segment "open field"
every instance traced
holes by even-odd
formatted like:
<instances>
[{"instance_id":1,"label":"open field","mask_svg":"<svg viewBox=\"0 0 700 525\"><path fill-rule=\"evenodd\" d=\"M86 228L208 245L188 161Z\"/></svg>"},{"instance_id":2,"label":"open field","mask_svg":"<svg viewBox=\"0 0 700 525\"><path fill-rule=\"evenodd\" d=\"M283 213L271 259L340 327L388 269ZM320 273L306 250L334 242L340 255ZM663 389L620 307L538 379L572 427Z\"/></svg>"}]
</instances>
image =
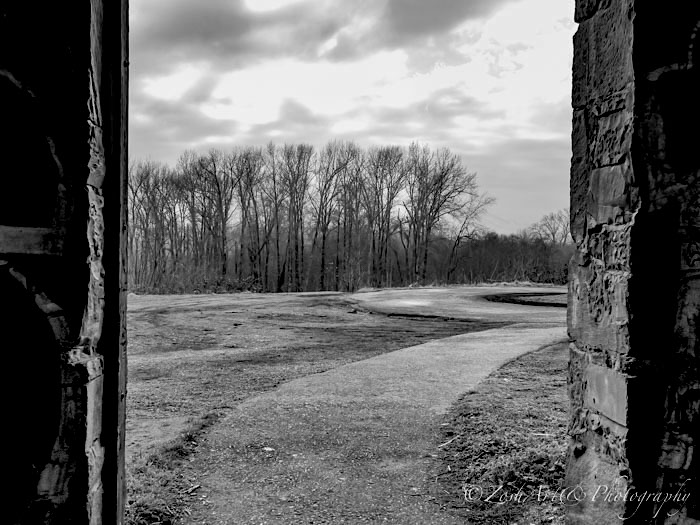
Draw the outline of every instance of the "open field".
<instances>
[{"instance_id":1,"label":"open field","mask_svg":"<svg viewBox=\"0 0 700 525\"><path fill-rule=\"evenodd\" d=\"M522 323L529 317L525 314L509 319L507 315L474 316L447 302L445 310L453 309L451 316L425 302L432 292L419 291L402 299L387 312L387 301L398 301L398 296L388 293L346 295L333 293L260 295L248 294L203 296L131 296L129 308L129 406L127 428L127 456L130 487L128 513L131 523L171 523L183 518L206 503L197 487L197 453L201 453L202 436L241 403L290 381L428 341L506 326L514 322ZM546 320L542 308L531 314L541 322ZM560 315L551 321L552 326L562 323Z\"/></svg>"}]
</instances>

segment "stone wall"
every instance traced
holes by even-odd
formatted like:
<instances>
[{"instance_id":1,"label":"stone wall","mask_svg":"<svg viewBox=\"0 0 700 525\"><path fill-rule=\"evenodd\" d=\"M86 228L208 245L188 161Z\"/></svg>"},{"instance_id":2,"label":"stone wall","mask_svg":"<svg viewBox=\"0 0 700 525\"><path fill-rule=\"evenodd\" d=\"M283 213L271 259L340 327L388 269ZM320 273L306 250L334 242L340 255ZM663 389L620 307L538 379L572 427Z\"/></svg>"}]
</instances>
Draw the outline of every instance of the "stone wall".
<instances>
[{"instance_id":1,"label":"stone wall","mask_svg":"<svg viewBox=\"0 0 700 525\"><path fill-rule=\"evenodd\" d=\"M658 2L635 0L577 0L576 10L577 32L574 38L572 167L571 172L572 233L578 250L571 264L569 294L571 437L567 482L581 501L569 506L569 523L620 523L621 517L632 523L700 523L697 444L700 434L700 360L696 322L700 300L700 130L699 38L700 6L697 2ZM641 505L637 498L649 494Z\"/></svg>"},{"instance_id":2,"label":"stone wall","mask_svg":"<svg viewBox=\"0 0 700 525\"><path fill-rule=\"evenodd\" d=\"M127 1L94 1L38 4L11 1L0 5L0 156L3 162L0 199L0 332L6 357L6 374L13 374L15 386L6 400L6 423L11 446L4 454L8 484L4 499L3 518L6 523L79 524L121 523L123 511L124 404L126 389L125 279L126 181Z\"/></svg>"}]
</instances>

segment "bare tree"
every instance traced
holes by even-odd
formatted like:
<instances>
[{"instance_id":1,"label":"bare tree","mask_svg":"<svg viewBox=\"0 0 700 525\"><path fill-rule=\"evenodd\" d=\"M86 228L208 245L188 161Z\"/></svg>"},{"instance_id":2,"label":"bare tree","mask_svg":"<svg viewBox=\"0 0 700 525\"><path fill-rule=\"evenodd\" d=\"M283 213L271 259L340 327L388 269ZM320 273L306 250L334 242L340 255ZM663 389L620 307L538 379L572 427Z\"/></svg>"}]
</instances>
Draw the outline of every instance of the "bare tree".
<instances>
[{"instance_id":1,"label":"bare tree","mask_svg":"<svg viewBox=\"0 0 700 525\"><path fill-rule=\"evenodd\" d=\"M388 257L388 253L392 230L392 212L395 206L396 200L404 185L406 178L406 172L402 149L396 146L372 148L368 152L362 189L367 221L371 237L369 257L370 261L369 273L372 286L385 285L390 285Z\"/></svg>"},{"instance_id":2,"label":"bare tree","mask_svg":"<svg viewBox=\"0 0 700 525\"><path fill-rule=\"evenodd\" d=\"M239 278L249 272L253 282L256 286L260 284L264 272L262 264L261 256L267 245L269 234L266 228L268 214L265 208L265 202L263 194L260 190L263 184L264 170L264 162L262 150L253 148L246 148L236 154L236 176L240 208L241 222L239 235L240 241L239 264Z\"/></svg>"},{"instance_id":3,"label":"bare tree","mask_svg":"<svg viewBox=\"0 0 700 525\"><path fill-rule=\"evenodd\" d=\"M197 174L200 180L203 190L201 195L203 203L210 203L202 207L201 213L206 213L209 219L208 225L215 243L215 251L219 256L220 277L225 280L228 267L228 228L233 209L235 191L238 181L236 167L236 152L225 154L212 148L206 155L199 157L197 165Z\"/></svg>"},{"instance_id":4,"label":"bare tree","mask_svg":"<svg viewBox=\"0 0 700 525\"><path fill-rule=\"evenodd\" d=\"M287 209L288 213L287 218L288 223L287 248L285 258L287 270L287 291L301 291L301 277L304 272L304 209L310 177L310 169L313 153L313 147L305 144L299 145L285 145L282 150L281 180L288 198Z\"/></svg>"},{"instance_id":5,"label":"bare tree","mask_svg":"<svg viewBox=\"0 0 700 525\"><path fill-rule=\"evenodd\" d=\"M558 211L549 213L541 218L537 223L533 224L530 228L531 233L536 237L541 239L546 242L556 246L571 243L569 209L563 209Z\"/></svg>"},{"instance_id":6,"label":"bare tree","mask_svg":"<svg viewBox=\"0 0 700 525\"><path fill-rule=\"evenodd\" d=\"M318 286L322 290L326 288L326 275L328 239L330 227L333 215L336 209L339 184L339 180L344 179L349 166L360 154L360 150L352 143L334 142L326 145L319 155L313 174L313 180L309 193L309 200L315 220L311 250L311 258L308 271L307 282L307 289L315 285L311 281L315 271L314 260L317 250L320 254L320 260L317 274Z\"/></svg>"},{"instance_id":7,"label":"bare tree","mask_svg":"<svg viewBox=\"0 0 700 525\"><path fill-rule=\"evenodd\" d=\"M483 228L479 221L486 209L495 202L494 198L485 194L471 193L466 196L466 201L464 205L458 212L454 213L454 218L459 226L448 233L448 237L452 239L452 243L447 263L448 267L446 275L446 279L449 283L453 278L457 267L457 261L459 249L463 242L476 239L484 232Z\"/></svg>"},{"instance_id":8,"label":"bare tree","mask_svg":"<svg viewBox=\"0 0 700 525\"><path fill-rule=\"evenodd\" d=\"M444 148L432 153L428 146L420 146L414 143L409 148L408 156L407 197L403 204L408 220L408 242L406 247L410 253L410 266L414 279L420 281L425 280L428 261L429 245L433 231L443 217L462 212L471 200L478 197L478 189L475 173L468 173L462 164L460 157Z\"/></svg>"},{"instance_id":9,"label":"bare tree","mask_svg":"<svg viewBox=\"0 0 700 525\"><path fill-rule=\"evenodd\" d=\"M166 266L167 260L166 254L167 240L166 231L167 227L165 217L161 210L167 207L167 201L170 196L169 179L169 169L164 165L153 162L142 162L132 165L129 173L128 196L130 207L130 241L128 247L132 260L130 269L137 282L147 287L160 288L167 270Z\"/></svg>"}]
</instances>

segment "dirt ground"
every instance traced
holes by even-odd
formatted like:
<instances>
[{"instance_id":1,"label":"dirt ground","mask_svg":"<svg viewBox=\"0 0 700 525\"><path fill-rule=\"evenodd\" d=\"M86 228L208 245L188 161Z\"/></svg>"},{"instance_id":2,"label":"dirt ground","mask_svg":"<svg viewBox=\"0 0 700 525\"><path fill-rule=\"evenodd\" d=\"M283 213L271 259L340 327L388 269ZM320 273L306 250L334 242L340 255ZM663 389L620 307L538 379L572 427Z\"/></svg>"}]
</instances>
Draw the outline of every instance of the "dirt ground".
<instances>
[{"instance_id":1,"label":"dirt ground","mask_svg":"<svg viewBox=\"0 0 700 525\"><path fill-rule=\"evenodd\" d=\"M507 326L513 322L506 316L455 316L435 315L433 309L417 300L388 311L371 307L357 295L318 293L314 294L256 294L173 296L130 296L128 313L129 333L129 396L127 420L127 471L130 487L127 513L130 523L194 523L206 505L206 497L197 482L202 470L207 470L206 430L228 415L243 402L292 380L334 369L340 366L429 341L466 333ZM234 458L249 457L254 464L274 463L277 451L267 451L264 443L246 443ZM551 321L552 325L561 324L560 316ZM540 310L544 320L552 317ZM355 522L348 510L349 523Z\"/></svg>"},{"instance_id":2,"label":"dirt ground","mask_svg":"<svg viewBox=\"0 0 700 525\"><path fill-rule=\"evenodd\" d=\"M147 454L149 450L174 438L185 429L190 419L203 417L213 412L229 409L237 402L293 379L335 368L344 364L432 340L472 331L498 327L506 323L405 316L387 316L369 313L342 294L268 295L239 294L214 296L153 296L131 297L128 315L129 335L129 404L127 429L129 457Z\"/></svg>"}]
</instances>

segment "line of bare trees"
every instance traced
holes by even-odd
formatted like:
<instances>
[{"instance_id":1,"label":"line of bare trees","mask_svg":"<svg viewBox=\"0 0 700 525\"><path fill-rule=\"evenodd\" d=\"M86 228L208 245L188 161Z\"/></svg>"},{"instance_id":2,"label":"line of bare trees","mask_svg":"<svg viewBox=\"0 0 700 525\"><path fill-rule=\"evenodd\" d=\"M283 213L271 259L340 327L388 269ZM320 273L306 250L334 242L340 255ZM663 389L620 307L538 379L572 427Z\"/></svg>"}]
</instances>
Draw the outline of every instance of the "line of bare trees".
<instances>
[{"instance_id":1,"label":"line of bare trees","mask_svg":"<svg viewBox=\"0 0 700 525\"><path fill-rule=\"evenodd\" d=\"M484 236L478 219L494 200L479 191L475 174L467 171L459 156L446 149L434 150L424 145L372 147L364 150L351 142L330 142L318 151L308 144L236 148L227 151L183 152L174 168L157 162L135 162L129 169L129 283L135 291L169 292L252 290L259 291L355 290L363 286L387 287L430 282L460 282L485 276L465 269L475 261L470 253ZM560 241L537 240L534 232L527 242L549 246Z\"/></svg>"}]
</instances>

